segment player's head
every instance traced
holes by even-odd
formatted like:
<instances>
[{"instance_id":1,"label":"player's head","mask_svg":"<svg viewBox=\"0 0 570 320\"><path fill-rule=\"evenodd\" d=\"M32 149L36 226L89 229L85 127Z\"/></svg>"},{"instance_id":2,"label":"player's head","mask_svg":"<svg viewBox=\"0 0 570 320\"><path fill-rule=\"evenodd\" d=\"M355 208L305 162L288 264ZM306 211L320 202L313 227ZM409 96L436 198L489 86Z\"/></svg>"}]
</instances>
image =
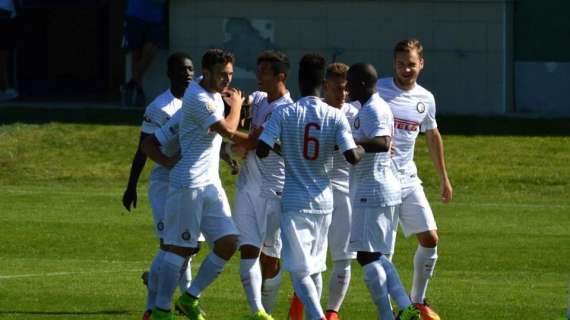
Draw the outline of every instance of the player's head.
<instances>
[{"instance_id":1,"label":"player's head","mask_svg":"<svg viewBox=\"0 0 570 320\"><path fill-rule=\"evenodd\" d=\"M343 63L332 63L327 66L323 88L325 102L335 107L341 107L344 102L345 104L347 97L347 81L346 79L349 66Z\"/></svg>"},{"instance_id":2,"label":"player's head","mask_svg":"<svg viewBox=\"0 0 570 320\"><path fill-rule=\"evenodd\" d=\"M350 100L354 101L357 100L363 103L367 101L370 96L376 92L376 83L378 79L378 75L375 68L371 64L365 63L358 63L351 65L347 73L347 89L349 94Z\"/></svg>"},{"instance_id":3,"label":"player's head","mask_svg":"<svg viewBox=\"0 0 570 320\"><path fill-rule=\"evenodd\" d=\"M193 78L194 76L194 66L191 57L187 53L181 52L177 52L172 54L168 57L167 64L167 75L170 80L172 86L182 86L186 87Z\"/></svg>"},{"instance_id":4,"label":"player's head","mask_svg":"<svg viewBox=\"0 0 570 320\"><path fill-rule=\"evenodd\" d=\"M258 82L259 90L266 92L274 90L280 83L284 84L290 67L289 60L287 56L284 53L275 51L264 51L257 57L257 64L256 77Z\"/></svg>"},{"instance_id":5,"label":"player's head","mask_svg":"<svg viewBox=\"0 0 570 320\"><path fill-rule=\"evenodd\" d=\"M203 80L206 88L211 91L222 92L229 86L233 76L233 66L235 62L235 59L233 54L227 51L220 49L210 49L202 56L202 71L204 79Z\"/></svg>"},{"instance_id":6,"label":"player's head","mask_svg":"<svg viewBox=\"0 0 570 320\"><path fill-rule=\"evenodd\" d=\"M313 95L319 90L323 82L324 78L324 74L326 62L323 56L319 54L313 53L305 54L301 59L299 65L299 85L302 96Z\"/></svg>"},{"instance_id":7,"label":"player's head","mask_svg":"<svg viewBox=\"0 0 570 320\"><path fill-rule=\"evenodd\" d=\"M422 45L418 39L407 39L398 42L394 49L394 77L397 84L401 87L408 88L412 88L415 84L420 73L424 66L423 49Z\"/></svg>"}]
</instances>

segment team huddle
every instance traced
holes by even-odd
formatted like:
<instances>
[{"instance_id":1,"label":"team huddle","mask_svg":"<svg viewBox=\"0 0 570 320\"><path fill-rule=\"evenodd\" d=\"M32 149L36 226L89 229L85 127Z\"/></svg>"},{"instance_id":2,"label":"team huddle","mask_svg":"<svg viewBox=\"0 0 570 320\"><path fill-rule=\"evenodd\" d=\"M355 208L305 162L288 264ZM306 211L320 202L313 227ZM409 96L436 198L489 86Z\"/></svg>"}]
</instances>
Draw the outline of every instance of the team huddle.
<instances>
[{"instance_id":1,"label":"team huddle","mask_svg":"<svg viewBox=\"0 0 570 320\"><path fill-rule=\"evenodd\" d=\"M156 98L146 109L139 144L123 200L124 207L136 206L136 185L147 156L157 163L151 173L148 193L160 246L144 279L148 289L146 310L142 319L175 319L172 303L177 286L182 294L174 303L174 308L190 320L206 319L199 302L201 294L219 275L236 250L240 251L239 273L251 312L247 319L271 319L282 280L282 270L289 272L294 290L288 319L341 319L338 314L350 284L352 260L356 259L363 269L364 280L380 319L440 319L425 301L426 291L437 260L437 227L414 163L414 145L419 132L425 132L428 148L441 182L441 199L445 204L452 199L452 189L445 166L443 146L435 118L434 96L416 82L424 63L422 46L417 39L398 41L394 51L394 77L380 79L372 64L360 63L349 66L336 62L328 65L320 54L305 54L299 62L298 80L300 99L293 100L286 85L290 64L286 54L273 51L262 52L257 59L258 91L246 96L239 90L230 86L236 61L232 53L219 49L210 49L202 56L200 77L195 78L192 60L185 53L175 53L167 59L170 88ZM406 291L392 262L398 225L406 236L415 235L418 240L411 291ZM238 175L235 202L231 209L219 175L219 160L226 161ZM329 250L332 263L326 308L321 307L322 279ZM210 249L194 278L191 273L192 257L199 251L201 241L207 241Z\"/></svg>"}]
</instances>

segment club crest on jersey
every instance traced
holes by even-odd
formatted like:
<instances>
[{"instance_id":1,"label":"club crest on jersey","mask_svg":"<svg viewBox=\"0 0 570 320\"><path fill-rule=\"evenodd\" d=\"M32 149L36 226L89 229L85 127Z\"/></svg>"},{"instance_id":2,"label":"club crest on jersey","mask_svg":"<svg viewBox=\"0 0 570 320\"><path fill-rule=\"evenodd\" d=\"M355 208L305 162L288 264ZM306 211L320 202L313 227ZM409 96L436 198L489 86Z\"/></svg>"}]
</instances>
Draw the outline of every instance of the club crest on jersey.
<instances>
[{"instance_id":1,"label":"club crest on jersey","mask_svg":"<svg viewBox=\"0 0 570 320\"><path fill-rule=\"evenodd\" d=\"M419 113L424 113L426 109L426 107L424 103L420 101L420 102L417 103L416 108Z\"/></svg>"},{"instance_id":2,"label":"club crest on jersey","mask_svg":"<svg viewBox=\"0 0 570 320\"><path fill-rule=\"evenodd\" d=\"M185 241L189 241L191 237L191 235L189 231L186 231L181 234L181 238Z\"/></svg>"},{"instance_id":3,"label":"club crest on jersey","mask_svg":"<svg viewBox=\"0 0 570 320\"><path fill-rule=\"evenodd\" d=\"M217 107L216 104L212 103L213 102L208 102L207 104L206 102L206 107L209 113L212 114L214 113Z\"/></svg>"},{"instance_id":4,"label":"club crest on jersey","mask_svg":"<svg viewBox=\"0 0 570 320\"><path fill-rule=\"evenodd\" d=\"M359 117L356 117L354 121L354 127L355 129L359 129L360 127L360 121Z\"/></svg>"},{"instance_id":5,"label":"club crest on jersey","mask_svg":"<svg viewBox=\"0 0 570 320\"><path fill-rule=\"evenodd\" d=\"M157 230L159 231L163 231L164 227L164 224L161 220L157 225Z\"/></svg>"}]
</instances>

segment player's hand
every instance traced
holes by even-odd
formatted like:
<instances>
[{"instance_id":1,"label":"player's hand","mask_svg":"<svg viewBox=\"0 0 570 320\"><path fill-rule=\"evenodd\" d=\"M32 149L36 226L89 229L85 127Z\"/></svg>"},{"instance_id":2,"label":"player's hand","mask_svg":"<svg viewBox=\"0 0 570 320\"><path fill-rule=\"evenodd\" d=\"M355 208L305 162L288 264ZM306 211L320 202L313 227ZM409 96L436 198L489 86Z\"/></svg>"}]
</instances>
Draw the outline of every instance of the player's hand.
<instances>
[{"instance_id":1,"label":"player's hand","mask_svg":"<svg viewBox=\"0 0 570 320\"><path fill-rule=\"evenodd\" d=\"M228 88L224 90L223 95L222 95L225 102L233 108L237 107L241 107L243 103L245 100L245 98L242 91L236 88Z\"/></svg>"},{"instance_id":2,"label":"player's hand","mask_svg":"<svg viewBox=\"0 0 570 320\"><path fill-rule=\"evenodd\" d=\"M449 203L452 200L453 196L453 189L449 179L446 179L441 182L441 201L445 204Z\"/></svg>"},{"instance_id":3,"label":"player's hand","mask_svg":"<svg viewBox=\"0 0 570 320\"><path fill-rule=\"evenodd\" d=\"M136 208L137 202L137 192L136 188L127 188L124 193L123 195L122 202L124 207L130 212L131 210L131 204L133 209Z\"/></svg>"},{"instance_id":4,"label":"player's hand","mask_svg":"<svg viewBox=\"0 0 570 320\"><path fill-rule=\"evenodd\" d=\"M231 148L231 150L232 154L242 159L245 159L248 151L247 148L239 144L232 144L230 148Z\"/></svg>"}]
</instances>

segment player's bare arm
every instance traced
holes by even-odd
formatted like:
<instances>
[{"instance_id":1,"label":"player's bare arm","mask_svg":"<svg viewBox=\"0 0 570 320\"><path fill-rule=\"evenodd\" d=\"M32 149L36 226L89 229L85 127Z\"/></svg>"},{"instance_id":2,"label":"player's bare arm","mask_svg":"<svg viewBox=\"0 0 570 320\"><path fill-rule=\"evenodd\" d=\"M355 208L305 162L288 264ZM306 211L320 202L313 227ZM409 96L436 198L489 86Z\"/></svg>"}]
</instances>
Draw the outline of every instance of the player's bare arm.
<instances>
[{"instance_id":1,"label":"player's bare arm","mask_svg":"<svg viewBox=\"0 0 570 320\"><path fill-rule=\"evenodd\" d=\"M123 195L122 200L123 205L130 213L131 207L136 209L137 201L137 186L140 175L145 165L147 156L142 152L141 147L142 140L149 135L141 131L139 139L139 143L135 154L132 163L130 173L127 187Z\"/></svg>"},{"instance_id":2,"label":"player's bare arm","mask_svg":"<svg viewBox=\"0 0 570 320\"><path fill-rule=\"evenodd\" d=\"M238 127L240 119L241 109L244 99L243 93L239 90L234 88L229 88L224 91L223 96L224 100L230 107L230 112L225 118L217 122L211 126L211 129L215 131L224 137L228 138L235 142L241 142L247 140L248 136L247 134L239 131Z\"/></svg>"},{"instance_id":3,"label":"player's bare arm","mask_svg":"<svg viewBox=\"0 0 570 320\"><path fill-rule=\"evenodd\" d=\"M445 162L443 141L438 129L437 128L426 131L426 140L428 148L430 154L435 167L437 173L440 179L441 199L442 203L447 203L451 201L453 197L453 189L447 173Z\"/></svg>"},{"instance_id":4,"label":"player's bare arm","mask_svg":"<svg viewBox=\"0 0 570 320\"><path fill-rule=\"evenodd\" d=\"M366 151L365 150L361 145L357 145L357 147L352 149L346 150L343 154L347 162L353 165L357 164L363 157Z\"/></svg>"},{"instance_id":5,"label":"player's bare arm","mask_svg":"<svg viewBox=\"0 0 570 320\"><path fill-rule=\"evenodd\" d=\"M163 154L160 149L161 145L157 138L153 135L148 135L142 142L140 148L145 155L152 160L158 164L169 169L173 167L180 159L180 153L172 157L169 157Z\"/></svg>"},{"instance_id":6,"label":"player's bare arm","mask_svg":"<svg viewBox=\"0 0 570 320\"><path fill-rule=\"evenodd\" d=\"M391 140L391 136L378 136L371 139L364 139L356 141L355 140L356 144L362 146L367 153L374 153L387 152L390 150Z\"/></svg>"}]
</instances>

